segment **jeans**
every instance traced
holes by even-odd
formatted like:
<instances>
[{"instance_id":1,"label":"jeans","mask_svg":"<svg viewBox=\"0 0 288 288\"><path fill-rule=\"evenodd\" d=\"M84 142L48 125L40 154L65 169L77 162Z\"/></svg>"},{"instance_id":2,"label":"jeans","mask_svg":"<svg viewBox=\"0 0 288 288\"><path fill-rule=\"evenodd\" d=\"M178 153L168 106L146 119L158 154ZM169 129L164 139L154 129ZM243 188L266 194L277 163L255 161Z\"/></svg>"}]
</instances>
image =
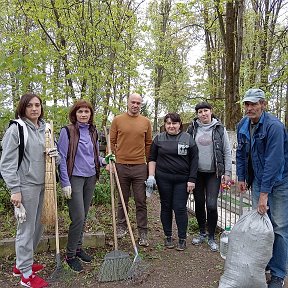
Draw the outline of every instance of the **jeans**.
<instances>
[{"instance_id":1,"label":"jeans","mask_svg":"<svg viewBox=\"0 0 288 288\"><path fill-rule=\"evenodd\" d=\"M128 206L131 184L133 191L134 199L136 207L136 218L139 237L142 233L147 234L147 224L148 222L147 217L146 190L145 182L148 173L146 164L123 164L117 163L116 166L120 184L124 199L126 207L128 213ZM124 211L120 197L118 197L118 214L117 212L118 227L126 228L127 226Z\"/></svg>"},{"instance_id":2,"label":"jeans","mask_svg":"<svg viewBox=\"0 0 288 288\"><path fill-rule=\"evenodd\" d=\"M173 212L174 210L176 223L178 230L178 235L179 239L186 239L187 229L188 224L187 205L188 196L187 187L188 176L183 175L175 174L164 173L156 170L156 174L155 176L160 196L161 206L161 212L160 216L165 236L172 236L172 229Z\"/></svg>"},{"instance_id":3,"label":"jeans","mask_svg":"<svg viewBox=\"0 0 288 288\"><path fill-rule=\"evenodd\" d=\"M95 188L96 180L96 175L89 177L72 176L70 180L72 189L71 199L68 200L69 214L71 221L69 228L68 236L67 249L67 257L70 258L76 255L76 251L81 248L82 244L83 235L83 231L85 226L86 219L91 203Z\"/></svg>"},{"instance_id":4,"label":"jeans","mask_svg":"<svg viewBox=\"0 0 288 288\"><path fill-rule=\"evenodd\" d=\"M214 238L214 236L217 224L218 218L217 201L221 182L221 178L216 176L216 173L198 172L197 175L197 179L194 191L195 209L196 218L199 226L200 234L206 234L206 212L207 209L207 219L209 238ZM205 211L205 203L206 205L206 209Z\"/></svg>"},{"instance_id":5,"label":"jeans","mask_svg":"<svg viewBox=\"0 0 288 288\"><path fill-rule=\"evenodd\" d=\"M268 203L269 209L267 213L272 223L275 237L273 247L273 252L272 257L269 262L267 266L267 270L270 270L272 276L276 276L284 279L286 275L286 270L288 247L288 176L279 184L274 186L271 193L268 194ZM260 192L260 188L254 179L252 186L252 203L253 209L257 208Z\"/></svg>"}]
</instances>

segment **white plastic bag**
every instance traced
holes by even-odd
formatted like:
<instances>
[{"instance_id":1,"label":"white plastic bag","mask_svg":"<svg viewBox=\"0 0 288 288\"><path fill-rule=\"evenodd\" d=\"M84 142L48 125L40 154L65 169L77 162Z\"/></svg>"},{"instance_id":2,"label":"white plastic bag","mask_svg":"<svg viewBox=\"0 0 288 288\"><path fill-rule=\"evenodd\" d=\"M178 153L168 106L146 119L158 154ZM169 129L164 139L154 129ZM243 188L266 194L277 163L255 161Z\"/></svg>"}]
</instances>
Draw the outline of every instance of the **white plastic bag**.
<instances>
[{"instance_id":1,"label":"white plastic bag","mask_svg":"<svg viewBox=\"0 0 288 288\"><path fill-rule=\"evenodd\" d=\"M273 226L267 214L261 216L256 210L252 210L241 217L235 225L229 235L229 243L227 256L225 262L224 273L221 277L218 288L263 288L267 287L265 275L265 268L272 256L272 254L274 239Z\"/></svg>"}]
</instances>

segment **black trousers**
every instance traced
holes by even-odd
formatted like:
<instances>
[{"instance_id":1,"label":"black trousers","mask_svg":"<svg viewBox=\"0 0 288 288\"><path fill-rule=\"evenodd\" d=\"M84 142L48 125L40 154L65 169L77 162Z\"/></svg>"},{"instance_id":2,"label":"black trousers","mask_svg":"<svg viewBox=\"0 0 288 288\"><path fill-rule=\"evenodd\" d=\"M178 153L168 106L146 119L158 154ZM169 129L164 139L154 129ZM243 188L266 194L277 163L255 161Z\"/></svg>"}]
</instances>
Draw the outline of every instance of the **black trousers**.
<instances>
[{"instance_id":1,"label":"black trousers","mask_svg":"<svg viewBox=\"0 0 288 288\"><path fill-rule=\"evenodd\" d=\"M172 236L172 228L173 212L174 210L176 223L178 230L178 235L179 239L186 239L187 229L188 223L187 206L187 202L189 194L187 192L187 186L188 176L183 175L175 174L164 173L156 170L156 174L155 176L160 196L161 206L161 212L160 216L165 236Z\"/></svg>"},{"instance_id":2,"label":"black trousers","mask_svg":"<svg viewBox=\"0 0 288 288\"><path fill-rule=\"evenodd\" d=\"M216 173L197 172L197 178L196 185L193 193L195 201L195 211L196 217L199 227L200 233L205 234L206 232L206 211L207 213L207 221L209 238L214 238L216 228L218 219L217 202L218 195L221 182L221 178L216 176ZM204 208L206 204L206 209Z\"/></svg>"}]
</instances>

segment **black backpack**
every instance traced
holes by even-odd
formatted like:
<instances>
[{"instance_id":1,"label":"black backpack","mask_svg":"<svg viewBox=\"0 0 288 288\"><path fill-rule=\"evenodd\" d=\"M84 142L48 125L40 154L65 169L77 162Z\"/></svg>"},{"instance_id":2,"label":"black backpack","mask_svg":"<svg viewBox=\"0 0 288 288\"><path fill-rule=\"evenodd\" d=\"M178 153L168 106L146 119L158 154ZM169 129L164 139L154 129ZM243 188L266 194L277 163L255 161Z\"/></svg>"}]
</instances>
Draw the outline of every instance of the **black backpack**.
<instances>
[{"instance_id":1,"label":"black backpack","mask_svg":"<svg viewBox=\"0 0 288 288\"><path fill-rule=\"evenodd\" d=\"M14 119L16 120L10 120L9 124L9 128L12 124L16 124L18 128L19 136L19 142L18 151L19 155L18 160L18 170L20 166L23 159L25 147L27 143L28 135L28 133L26 125L23 120L19 119ZM3 178L0 171L0 179L4 179Z\"/></svg>"}]
</instances>

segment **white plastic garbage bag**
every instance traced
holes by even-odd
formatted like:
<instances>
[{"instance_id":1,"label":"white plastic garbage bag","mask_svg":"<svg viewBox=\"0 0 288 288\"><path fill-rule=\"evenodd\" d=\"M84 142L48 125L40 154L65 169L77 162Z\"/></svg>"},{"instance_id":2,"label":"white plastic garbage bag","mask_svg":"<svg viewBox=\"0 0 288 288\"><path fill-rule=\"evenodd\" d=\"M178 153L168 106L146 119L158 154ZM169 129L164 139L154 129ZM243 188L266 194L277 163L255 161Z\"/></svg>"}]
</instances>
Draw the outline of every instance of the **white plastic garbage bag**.
<instances>
[{"instance_id":1,"label":"white plastic garbage bag","mask_svg":"<svg viewBox=\"0 0 288 288\"><path fill-rule=\"evenodd\" d=\"M225 262L224 273L221 277L219 284L219 288L263 288L267 287L265 273L265 268L272 256L274 238L273 227L271 222L267 214L261 216L256 210L252 210L241 217L240 218L233 228L229 236L229 243L227 256Z\"/></svg>"}]
</instances>

